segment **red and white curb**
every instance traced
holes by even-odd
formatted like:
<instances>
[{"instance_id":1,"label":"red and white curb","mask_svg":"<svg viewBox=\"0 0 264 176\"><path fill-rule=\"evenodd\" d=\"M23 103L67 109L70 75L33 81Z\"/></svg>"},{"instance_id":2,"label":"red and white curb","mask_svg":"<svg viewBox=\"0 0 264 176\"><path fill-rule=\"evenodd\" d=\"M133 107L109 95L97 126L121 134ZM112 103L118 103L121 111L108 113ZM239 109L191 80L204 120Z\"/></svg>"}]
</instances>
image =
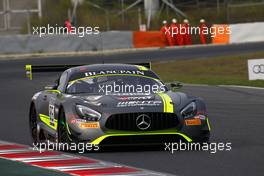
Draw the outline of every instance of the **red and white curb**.
<instances>
[{"instance_id":1,"label":"red and white curb","mask_svg":"<svg viewBox=\"0 0 264 176\"><path fill-rule=\"evenodd\" d=\"M164 176L170 174L165 174L127 166L117 164L88 158L76 155L69 154L55 151L49 151L39 152L28 146L2 141L0 141L0 158L21 162L37 167L63 172L70 175L80 176L103 175L107 175L126 176L124 175L133 176L146 176L144 175L153 176Z\"/></svg>"}]
</instances>

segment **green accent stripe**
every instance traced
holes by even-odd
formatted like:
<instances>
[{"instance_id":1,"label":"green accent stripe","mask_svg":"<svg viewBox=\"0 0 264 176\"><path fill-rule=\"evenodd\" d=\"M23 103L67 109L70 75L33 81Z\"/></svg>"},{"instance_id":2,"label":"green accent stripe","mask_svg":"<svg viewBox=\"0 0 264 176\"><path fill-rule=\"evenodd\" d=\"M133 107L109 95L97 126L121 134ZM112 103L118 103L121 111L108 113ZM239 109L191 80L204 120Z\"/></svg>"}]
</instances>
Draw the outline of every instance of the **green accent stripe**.
<instances>
[{"instance_id":1,"label":"green accent stripe","mask_svg":"<svg viewBox=\"0 0 264 176\"><path fill-rule=\"evenodd\" d=\"M66 124L66 128L68 133L67 134L68 137L70 141L73 141L71 137L70 138L71 134L71 131L70 133L69 127L67 122L65 122Z\"/></svg>"},{"instance_id":2,"label":"green accent stripe","mask_svg":"<svg viewBox=\"0 0 264 176\"><path fill-rule=\"evenodd\" d=\"M192 139L185 135L185 134L177 132L158 132L154 133L156 132L149 133L145 132L147 133L132 133L116 134L110 134L104 135L98 138L93 141L92 140L92 144L99 144L105 139L109 137L120 136L128 136L143 135L178 135L183 137L186 141L191 142L192 142Z\"/></svg>"},{"instance_id":3,"label":"green accent stripe","mask_svg":"<svg viewBox=\"0 0 264 176\"><path fill-rule=\"evenodd\" d=\"M157 94L160 96L163 102L164 110L164 112L169 113L174 113L174 107L172 103L172 101L170 97L171 96L166 95L168 94L162 93Z\"/></svg>"},{"instance_id":4,"label":"green accent stripe","mask_svg":"<svg viewBox=\"0 0 264 176\"><path fill-rule=\"evenodd\" d=\"M55 130L57 130L58 123L56 119L54 119L54 125L51 125L50 117L46 115L42 114L39 114L40 120L51 128Z\"/></svg>"},{"instance_id":5,"label":"green accent stripe","mask_svg":"<svg viewBox=\"0 0 264 176\"><path fill-rule=\"evenodd\" d=\"M48 92L52 93L56 93L60 94L62 92L59 90L45 90Z\"/></svg>"},{"instance_id":6,"label":"green accent stripe","mask_svg":"<svg viewBox=\"0 0 264 176\"><path fill-rule=\"evenodd\" d=\"M32 65L25 65L26 74L29 79L32 80L33 75L32 74Z\"/></svg>"},{"instance_id":7,"label":"green accent stripe","mask_svg":"<svg viewBox=\"0 0 264 176\"><path fill-rule=\"evenodd\" d=\"M209 131L211 131L211 128L210 123L208 118L207 116L206 120L208 127Z\"/></svg>"},{"instance_id":8,"label":"green accent stripe","mask_svg":"<svg viewBox=\"0 0 264 176\"><path fill-rule=\"evenodd\" d=\"M71 135L71 133L69 129L69 127L66 121L66 127L69 135Z\"/></svg>"},{"instance_id":9,"label":"green accent stripe","mask_svg":"<svg viewBox=\"0 0 264 176\"><path fill-rule=\"evenodd\" d=\"M134 65L141 71L147 71L149 69L145 67L146 66Z\"/></svg>"}]
</instances>

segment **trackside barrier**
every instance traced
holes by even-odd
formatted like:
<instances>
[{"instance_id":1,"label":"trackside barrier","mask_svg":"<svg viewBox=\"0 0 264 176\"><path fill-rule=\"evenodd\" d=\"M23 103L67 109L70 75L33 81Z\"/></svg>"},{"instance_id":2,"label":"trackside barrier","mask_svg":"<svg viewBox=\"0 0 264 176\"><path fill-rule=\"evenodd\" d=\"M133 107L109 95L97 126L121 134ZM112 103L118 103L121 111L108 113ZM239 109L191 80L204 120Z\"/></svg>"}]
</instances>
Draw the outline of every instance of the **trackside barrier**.
<instances>
[{"instance_id":1,"label":"trackside barrier","mask_svg":"<svg viewBox=\"0 0 264 176\"><path fill-rule=\"evenodd\" d=\"M219 24L215 25L212 25L212 35L213 33L214 37L212 37L212 43L215 44L229 44L230 40L230 35L227 29L228 28L230 28L230 26L226 24ZM232 30L231 33L232 35Z\"/></svg>"},{"instance_id":2,"label":"trackside barrier","mask_svg":"<svg viewBox=\"0 0 264 176\"><path fill-rule=\"evenodd\" d=\"M230 26L232 33L230 36L230 43L240 43L251 42L255 42L264 41L264 22L258 22L256 23L247 23L235 24L231 24Z\"/></svg>"},{"instance_id":3,"label":"trackside barrier","mask_svg":"<svg viewBox=\"0 0 264 176\"><path fill-rule=\"evenodd\" d=\"M75 35L46 35L42 37L35 35L20 35L4 36L0 36L0 54L12 54L35 53L69 52L88 51L97 51L117 49L139 48L152 47L163 47L167 46L166 41L161 35L160 31L150 31L146 32L130 31L110 31L106 32L102 32L97 35L86 35L83 37L79 37ZM264 29L264 22L259 22L257 23L252 23L230 24L232 25L224 24L218 24L212 25L214 37L212 37L212 44L229 44L236 43L255 42L264 41L264 37L263 33Z\"/></svg>"},{"instance_id":4,"label":"trackside barrier","mask_svg":"<svg viewBox=\"0 0 264 176\"><path fill-rule=\"evenodd\" d=\"M165 47L166 45L166 41L162 39L161 34L159 31L140 32L139 32L138 31L134 32L133 33L133 47L136 48L154 47Z\"/></svg>"},{"instance_id":5,"label":"trackside barrier","mask_svg":"<svg viewBox=\"0 0 264 176\"><path fill-rule=\"evenodd\" d=\"M227 24L213 25L213 27L218 28L223 27L226 29L225 30L224 34L220 34L218 29L216 32L216 36L213 38L212 39L212 43L215 44L229 44L238 43L257 42L264 41L264 37L263 33L264 29L264 22L258 22L254 23L244 23L225 25ZM231 33L229 36L227 28L229 27L230 29Z\"/></svg>"},{"instance_id":6,"label":"trackside barrier","mask_svg":"<svg viewBox=\"0 0 264 176\"><path fill-rule=\"evenodd\" d=\"M116 49L123 49L132 48L132 31L110 31L108 32L102 32L97 35L86 35L83 37L79 37L76 35L47 35L40 37L37 35L20 35L0 36L0 54L25 53L42 53L63 52L67 52L90 51L96 51Z\"/></svg>"}]
</instances>

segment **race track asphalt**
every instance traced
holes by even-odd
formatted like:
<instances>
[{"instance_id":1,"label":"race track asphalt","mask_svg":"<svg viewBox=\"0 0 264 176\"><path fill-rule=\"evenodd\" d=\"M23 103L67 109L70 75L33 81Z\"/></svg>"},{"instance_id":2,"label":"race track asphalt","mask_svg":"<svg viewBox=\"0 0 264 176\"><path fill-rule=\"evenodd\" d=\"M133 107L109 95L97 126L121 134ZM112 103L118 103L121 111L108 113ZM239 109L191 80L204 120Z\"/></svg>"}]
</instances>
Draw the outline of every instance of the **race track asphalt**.
<instances>
[{"instance_id":1,"label":"race track asphalt","mask_svg":"<svg viewBox=\"0 0 264 176\"><path fill-rule=\"evenodd\" d=\"M264 42L254 42L250 43L246 43L225 45L211 45L207 46L203 45L182 47L178 48L169 48L155 49L139 50L135 50L124 52L115 52L109 53L99 52L92 54L88 56L74 56L52 57L50 56L37 59L20 59L20 61L16 61L16 63L20 63L43 64L74 64L79 63L83 64L115 62L122 63L135 63L139 62L160 61L172 60L183 59L193 59L207 57L223 56L228 55L232 55L236 54L237 55L249 53L259 52L263 51L264 47ZM2 57L1 56L0 60L6 59Z\"/></svg>"},{"instance_id":2,"label":"race track asphalt","mask_svg":"<svg viewBox=\"0 0 264 176\"><path fill-rule=\"evenodd\" d=\"M203 151L178 151L173 154L166 151L154 151L156 150L138 151L131 150L97 153L86 153L85 155L94 158L152 170L156 171L169 173L177 175L197 175L201 176L210 175L263 175L264 171L263 163L264 163L264 101L264 90L226 87L208 86L185 86L181 91L197 96L201 97L206 101L212 128L212 138L211 142L232 142L232 151L218 151L214 154ZM8 61L0 61L0 89L1 107L0 112L1 116L0 131L0 139L25 144L30 144L28 124L28 112L31 96L56 78L57 74L53 73L38 73L33 75L33 81L26 80L24 66L26 64L56 64L61 63L68 64L69 59L59 59L39 59ZM75 62L71 59L71 63L95 62L97 59L81 58L76 58ZM115 62L120 61L120 56Z\"/></svg>"}]
</instances>

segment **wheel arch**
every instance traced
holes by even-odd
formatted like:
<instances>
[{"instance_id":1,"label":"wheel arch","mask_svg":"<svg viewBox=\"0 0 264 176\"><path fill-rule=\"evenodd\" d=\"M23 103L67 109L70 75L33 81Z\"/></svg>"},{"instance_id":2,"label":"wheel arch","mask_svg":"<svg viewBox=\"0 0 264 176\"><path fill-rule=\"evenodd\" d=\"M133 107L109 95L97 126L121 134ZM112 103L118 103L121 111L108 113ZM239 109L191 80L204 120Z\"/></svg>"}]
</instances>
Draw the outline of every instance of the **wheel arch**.
<instances>
[{"instance_id":1,"label":"wheel arch","mask_svg":"<svg viewBox=\"0 0 264 176\"><path fill-rule=\"evenodd\" d=\"M38 114L37 107L36 108L36 103L33 101L31 101L29 111L29 117L31 114L34 107L37 115ZM37 118L38 120L38 115Z\"/></svg>"},{"instance_id":2,"label":"wheel arch","mask_svg":"<svg viewBox=\"0 0 264 176\"><path fill-rule=\"evenodd\" d=\"M58 123L59 123L61 119L60 120L62 111L63 110L65 114L65 109L63 105L61 104L60 103L58 110L59 108L57 116ZM66 119L65 118L65 120L66 120Z\"/></svg>"}]
</instances>

